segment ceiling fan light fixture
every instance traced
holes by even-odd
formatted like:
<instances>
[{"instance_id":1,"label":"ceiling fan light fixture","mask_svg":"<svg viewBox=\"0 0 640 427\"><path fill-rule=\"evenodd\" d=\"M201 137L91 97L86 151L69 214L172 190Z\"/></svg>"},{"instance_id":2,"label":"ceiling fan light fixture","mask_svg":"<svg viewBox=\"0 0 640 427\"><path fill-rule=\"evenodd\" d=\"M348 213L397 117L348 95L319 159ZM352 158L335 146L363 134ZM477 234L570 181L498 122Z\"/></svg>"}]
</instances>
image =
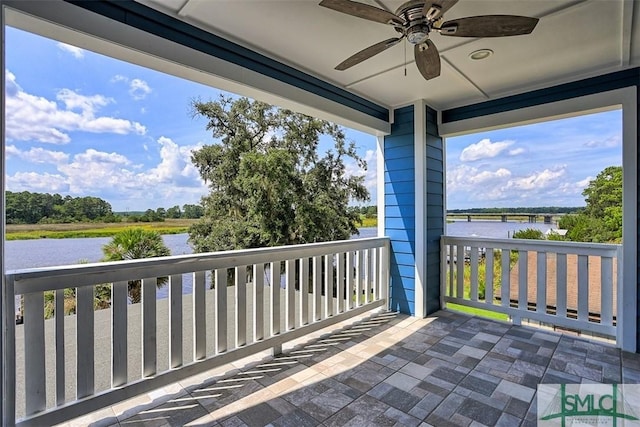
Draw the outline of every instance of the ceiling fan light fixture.
<instances>
[{"instance_id":1,"label":"ceiling fan light fixture","mask_svg":"<svg viewBox=\"0 0 640 427\"><path fill-rule=\"evenodd\" d=\"M428 27L420 25L417 25L410 28L407 32L406 36L408 41L413 45L418 45L424 43L428 39L429 31Z\"/></svg>"},{"instance_id":2,"label":"ceiling fan light fixture","mask_svg":"<svg viewBox=\"0 0 640 427\"><path fill-rule=\"evenodd\" d=\"M474 51L469 54L469 58L472 60L482 60L486 59L491 56L494 52L490 49L481 49Z\"/></svg>"}]
</instances>

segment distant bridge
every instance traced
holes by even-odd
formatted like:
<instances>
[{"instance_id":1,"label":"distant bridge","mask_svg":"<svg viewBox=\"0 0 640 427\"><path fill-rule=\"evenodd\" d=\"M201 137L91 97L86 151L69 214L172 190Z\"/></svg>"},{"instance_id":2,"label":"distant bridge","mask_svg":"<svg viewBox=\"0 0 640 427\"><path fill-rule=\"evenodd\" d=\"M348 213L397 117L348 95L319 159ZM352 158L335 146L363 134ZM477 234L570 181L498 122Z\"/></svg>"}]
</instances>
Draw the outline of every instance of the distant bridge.
<instances>
[{"instance_id":1,"label":"distant bridge","mask_svg":"<svg viewBox=\"0 0 640 427\"><path fill-rule=\"evenodd\" d=\"M552 224L554 217L557 218L567 214L561 213L447 213L447 219L458 219L465 218L470 222L474 219L478 220L500 218L502 222L507 222L509 218L527 219L529 223L534 223L538 222L538 218L541 218L545 224Z\"/></svg>"}]
</instances>

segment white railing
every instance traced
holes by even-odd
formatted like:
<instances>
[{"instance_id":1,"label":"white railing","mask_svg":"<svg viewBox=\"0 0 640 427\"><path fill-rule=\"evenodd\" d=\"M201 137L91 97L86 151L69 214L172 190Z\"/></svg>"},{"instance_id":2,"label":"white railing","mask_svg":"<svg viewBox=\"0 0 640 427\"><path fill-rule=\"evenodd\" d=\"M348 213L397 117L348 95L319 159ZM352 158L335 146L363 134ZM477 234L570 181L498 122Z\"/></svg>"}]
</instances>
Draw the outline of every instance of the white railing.
<instances>
[{"instance_id":1,"label":"white railing","mask_svg":"<svg viewBox=\"0 0 640 427\"><path fill-rule=\"evenodd\" d=\"M441 240L441 292L443 304L452 303L506 314L516 324L526 319L557 327L604 336L615 340L620 337L621 329L616 327L616 319L622 307L616 297L618 284L622 284L621 245L534 240L473 238L443 236Z\"/></svg>"},{"instance_id":2,"label":"white railing","mask_svg":"<svg viewBox=\"0 0 640 427\"><path fill-rule=\"evenodd\" d=\"M13 299L5 304L4 326L7 330L8 344L3 359L6 374L3 389L6 423L24 426L57 424L188 377L265 350L280 351L283 343L378 307L387 308L389 277L389 241L385 237L346 241L113 262L13 271L6 275L7 294L22 297L25 324L15 325ZM94 311L95 285L109 284L111 288L111 308ZM127 281L142 281L142 303L128 304ZM75 289L76 315L64 316L64 289ZM168 277L169 297L156 301L156 286L158 277ZM45 291L55 294L55 313L51 319L45 319L44 310ZM192 281L192 292L183 296L183 276Z\"/></svg>"}]
</instances>

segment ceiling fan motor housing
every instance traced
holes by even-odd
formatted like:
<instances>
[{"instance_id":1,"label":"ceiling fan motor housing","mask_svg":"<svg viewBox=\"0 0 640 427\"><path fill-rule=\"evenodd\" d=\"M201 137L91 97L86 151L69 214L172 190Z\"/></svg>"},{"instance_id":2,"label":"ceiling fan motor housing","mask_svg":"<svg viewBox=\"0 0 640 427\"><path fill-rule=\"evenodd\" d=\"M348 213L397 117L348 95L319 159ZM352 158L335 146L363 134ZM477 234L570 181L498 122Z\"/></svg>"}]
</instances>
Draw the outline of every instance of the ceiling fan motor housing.
<instances>
[{"instance_id":1,"label":"ceiling fan motor housing","mask_svg":"<svg viewBox=\"0 0 640 427\"><path fill-rule=\"evenodd\" d=\"M401 28L397 28L397 30L405 35L409 43L413 45L418 45L424 43L428 38L429 33L431 29L429 21L425 17L423 11L425 2L420 0L412 0L405 3L398 8L395 14L404 20L404 26Z\"/></svg>"}]
</instances>

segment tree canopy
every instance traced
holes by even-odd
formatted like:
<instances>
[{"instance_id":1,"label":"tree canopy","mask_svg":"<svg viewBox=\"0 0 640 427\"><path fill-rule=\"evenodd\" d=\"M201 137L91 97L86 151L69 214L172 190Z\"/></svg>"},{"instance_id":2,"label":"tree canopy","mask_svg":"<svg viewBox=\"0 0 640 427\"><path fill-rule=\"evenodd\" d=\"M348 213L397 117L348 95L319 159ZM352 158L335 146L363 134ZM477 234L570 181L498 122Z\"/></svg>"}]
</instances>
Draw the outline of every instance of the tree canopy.
<instances>
[{"instance_id":1,"label":"tree canopy","mask_svg":"<svg viewBox=\"0 0 640 427\"><path fill-rule=\"evenodd\" d=\"M193 101L193 115L208 119L207 128L217 141L193 153L192 161L210 188L210 193L201 200L205 215L190 230L190 241L198 252L284 245L346 239L356 232L360 214L349 206L350 201L367 201L369 196L362 176L354 176L347 173L345 160L353 161L361 170L366 170L366 162L357 155L354 143L347 141L344 130L332 123L244 98L235 99L221 96L219 100L207 102ZM332 141L332 148L323 153L319 147L327 141Z\"/></svg>"},{"instance_id":2,"label":"tree canopy","mask_svg":"<svg viewBox=\"0 0 640 427\"><path fill-rule=\"evenodd\" d=\"M623 175L621 166L610 166L601 171L595 179L591 181L582 193L585 197L586 205L583 212L577 215L568 215L562 218L559 225L568 230L567 237L573 241L600 242L619 242L622 238L622 207Z\"/></svg>"},{"instance_id":3,"label":"tree canopy","mask_svg":"<svg viewBox=\"0 0 640 427\"><path fill-rule=\"evenodd\" d=\"M74 197L57 194L6 191L6 223L11 224L33 224L45 222L65 222L96 221L113 222L119 220L112 211L112 207L108 202L96 197Z\"/></svg>"}]
</instances>

